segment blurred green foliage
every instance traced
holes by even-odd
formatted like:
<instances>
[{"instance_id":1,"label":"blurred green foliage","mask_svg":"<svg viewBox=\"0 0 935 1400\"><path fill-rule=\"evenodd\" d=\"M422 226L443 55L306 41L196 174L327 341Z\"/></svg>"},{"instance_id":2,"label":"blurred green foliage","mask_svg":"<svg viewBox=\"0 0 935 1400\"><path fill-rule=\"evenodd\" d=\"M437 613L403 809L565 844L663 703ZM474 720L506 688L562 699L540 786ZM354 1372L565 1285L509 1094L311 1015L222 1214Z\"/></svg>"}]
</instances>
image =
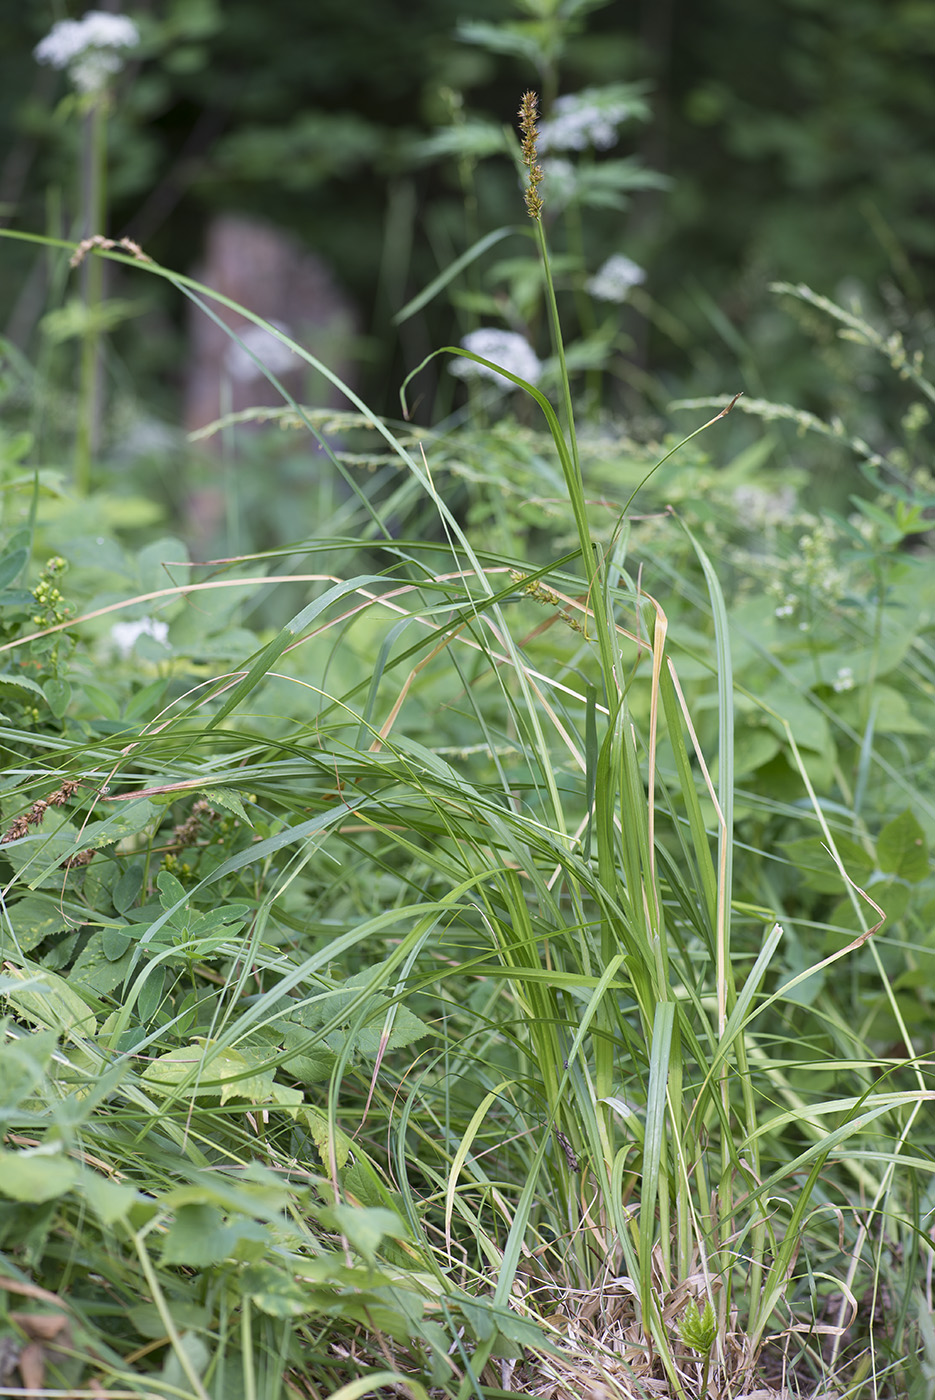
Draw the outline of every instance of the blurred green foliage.
<instances>
[{"instance_id":1,"label":"blurred green foliage","mask_svg":"<svg viewBox=\"0 0 935 1400\"><path fill-rule=\"evenodd\" d=\"M524 222L503 131L513 123L519 93L535 86L547 107L556 95L619 81L645 84L649 121L626 131L620 146L589 161L591 182L627 181L611 168L624 156L668 181L632 180L627 199L589 200L575 254L592 271L612 252L626 252L650 275L621 318L626 357L609 408L660 411L672 393L722 392L729 387L822 410L858 409L872 383L865 379L843 404L832 332L826 354L810 357L767 291L771 280L800 280L844 302L857 295L867 316L883 315L915 345L930 345L933 325L923 303L935 245L931 212L935 178L925 143L935 110L930 68L935 42L935 12L928 4L872 0L830 6L817 0L702 0L682 8L667 0L623 6L592 0L518 0L510 9L492 0L417 0L403 8L365 0L350 9L336 1L164 0L133 10L145 38L139 61L126 73L111 120L111 233L132 235L166 266L192 267L210 214L227 209L256 213L296 232L329 261L364 314L363 389L375 405L393 412L396 384L429 349L457 339L492 302L503 304L503 260L522 251L509 243L487 253L453 299L438 298L396 332L394 315L486 230ZM53 74L27 60L32 46L61 14L57 4L13 5L0 10L0 142L8 153L0 174L1 214L19 228L67 232L74 227L76 163L81 124ZM168 325L154 313L124 332L125 350L146 394L177 387L177 353ZM29 347L49 291L31 250L19 249L0 297L0 313L18 344ZM573 279L567 280L562 309L575 320Z\"/></svg>"}]
</instances>

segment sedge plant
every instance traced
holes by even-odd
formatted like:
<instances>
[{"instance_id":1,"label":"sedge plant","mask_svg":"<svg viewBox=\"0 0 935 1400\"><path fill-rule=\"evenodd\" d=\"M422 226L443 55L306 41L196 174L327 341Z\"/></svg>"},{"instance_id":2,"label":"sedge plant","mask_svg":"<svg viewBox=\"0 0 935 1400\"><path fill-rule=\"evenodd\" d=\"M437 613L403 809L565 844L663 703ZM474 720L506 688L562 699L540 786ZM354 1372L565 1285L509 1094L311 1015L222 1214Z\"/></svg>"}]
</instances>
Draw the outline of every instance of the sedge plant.
<instances>
[{"instance_id":1,"label":"sedge plant","mask_svg":"<svg viewBox=\"0 0 935 1400\"><path fill-rule=\"evenodd\" d=\"M386 500L357 481L304 406L285 400L353 489L351 524L256 555L192 566L178 540L152 545L150 586L122 587L97 558L37 624L33 592L0 644L9 699L3 841L6 1075L0 1240L8 1289L40 1288L72 1329L71 1356L45 1358L65 1386L93 1374L109 1386L170 1396L364 1395L385 1386L460 1399L540 1391L712 1397L778 1387L793 1342L801 1392L821 1385L824 1337L842 1337L871 1250L920 1237L928 1179L908 1145L929 1090L920 1070L879 1069L823 1007L797 1060L771 1053L798 988L872 948L881 912L852 880L790 724L778 710L803 796L858 920L850 936L790 975L776 973L785 934L760 889L736 889L735 685L730 618L717 572L695 533L673 520L704 588L688 641L632 567L629 501L598 548L541 213L536 98L526 93L520 113L526 192L547 291L561 403L496 365L542 412L562 476L572 536L544 559L487 548L451 508L431 456L339 386L394 463L393 509L422 499L436 529L390 531ZM9 583L65 528L41 512L7 549ZM110 623L128 608L151 624L137 656L116 661ZM124 258L139 274L165 277L210 315L227 299L151 263ZM848 1083L822 1096L801 1081L823 1056ZM280 624L243 636L259 598ZM266 328L335 384L335 376L274 327ZM64 634L53 675L32 663ZM898 1392L869 1352L877 1394ZM821 1311L831 1283L849 1306ZM109 665L112 697L94 681Z\"/></svg>"}]
</instances>

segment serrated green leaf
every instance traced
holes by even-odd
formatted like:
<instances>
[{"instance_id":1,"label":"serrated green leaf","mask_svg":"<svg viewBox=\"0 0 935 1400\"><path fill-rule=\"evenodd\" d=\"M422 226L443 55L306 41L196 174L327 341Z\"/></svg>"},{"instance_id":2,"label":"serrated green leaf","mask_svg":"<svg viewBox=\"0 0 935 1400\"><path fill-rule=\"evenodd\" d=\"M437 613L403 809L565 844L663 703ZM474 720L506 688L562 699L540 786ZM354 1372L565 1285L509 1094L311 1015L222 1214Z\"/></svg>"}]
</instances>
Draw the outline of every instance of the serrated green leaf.
<instances>
[{"instance_id":1,"label":"serrated green leaf","mask_svg":"<svg viewBox=\"0 0 935 1400\"><path fill-rule=\"evenodd\" d=\"M326 1115L311 1107L306 1105L301 1114L308 1127L314 1143L325 1166L330 1166L332 1137L331 1127ZM345 1167L353 1145L351 1139L340 1129L336 1127L333 1137L335 1162L338 1168Z\"/></svg>"},{"instance_id":2,"label":"serrated green leaf","mask_svg":"<svg viewBox=\"0 0 935 1400\"><path fill-rule=\"evenodd\" d=\"M2 673L0 677L0 694L6 693L11 694L19 691L26 690L46 701L46 697L42 687L32 678L11 673Z\"/></svg>"},{"instance_id":3,"label":"serrated green leaf","mask_svg":"<svg viewBox=\"0 0 935 1400\"><path fill-rule=\"evenodd\" d=\"M224 788L204 788L203 792L204 798L214 807L219 807L232 813L252 829L253 824L241 799L235 791Z\"/></svg>"},{"instance_id":4,"label":"serrated green leaf","mask_svg":"<svg viewBox=\"0 0 935 1400\"><path fill-rule=\"evenodd\" d=\"M325 1046L308 1047L308 1033L297 1028L295 1034L287 1033L283 1042L287 1050L293 1045L304 1044L307 1048L301 1052L291 1055L284 1062L282 1067L285 1073L304 1084L319 1083L329 1078L335 1062L335 1054Z\"/></svg>"},{"instance_id":5,"label":"serrated green leaf","mask_svg":"<svg viewBox=\"0 0 935 1400\"><path fill-rule=\"evenodd\" d=\"M285 1111L295 1112L304 1104L304 1096L301 1090L288 1086L278 1084L274 1082L271 1087L270 1094L270 1102Z\"/></svg>"},{"instance_id":6,"label":"serrated green leaf","mask_svg":"<svg viewBox=\"0 0 935 1400\"><path fill-rule=\"evenodd\" d=\"M4 846L4 854L18 873L27 876L29 888L36 889L53 878L57 887L61 887L61 873L59 869L61 862L81 848L76 844L76 829L66 818L58 820L48 812L41 828L32 834Z\"/></svg>"},{"instance_id":7,"label":"serrated green leaf","mask_svg":"<svg viewBox=\"0 0 935 1400\"><path fill-rule=\"evenodd\" d=\"M232 1049L210 1054L210 1043L200 1040L188 1046L176 1049L160 1057L148 1066L142 1077L150 1088L170 1088L192 1080L185 1093L220 1096L222 1105L233 1098L244 1098L256 1103L269 1102L272 1095L273 1072L255 1070L260 1061L247 1053Z\"/></svg>"},{"instance_id":8,"label":"serrated green leaf","mask_svg":"<svg viewBox=\"0 0 935 1400\"><path fill-rule=\"evenodd\" d=\"M430 1027L422 1021L404 1006L397 1005L391 1029L384 1048L390 1050L403 1048L430 1033ZM372 1023L362 1028L356 1038L356 1047L363 1055L372 1058L378 1054L383 1044L382 1016L380 1025Z\"/></svg>"}]
</instances>

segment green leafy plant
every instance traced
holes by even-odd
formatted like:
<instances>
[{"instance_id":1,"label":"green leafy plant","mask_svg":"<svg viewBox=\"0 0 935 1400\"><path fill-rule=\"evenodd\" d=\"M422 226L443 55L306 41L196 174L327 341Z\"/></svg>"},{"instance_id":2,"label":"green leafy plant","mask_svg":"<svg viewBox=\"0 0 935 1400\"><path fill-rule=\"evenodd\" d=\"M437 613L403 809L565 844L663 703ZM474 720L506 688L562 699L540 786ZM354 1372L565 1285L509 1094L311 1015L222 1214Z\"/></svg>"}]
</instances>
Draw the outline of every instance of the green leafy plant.
<instances>
[{"instance_id":1,"label":"green leafy plant","mask_svg":"<svg viewBox=\"0 0 935 1400\"><path fill-rule=\"evenodd\" d=\"M930 555L904 556L881 526L803 519L792 474L767 492L756 451L715 469L704 452L736 398L686 438L647 447L580 431L546 235L535 94L521 108L522 162L549 323L558 404L502 361L460 347L446 350L522 392L544 422L398 432L346 388L355 447L331 453L321 419L289 400L279 421L303 425L353 491L315 535L251 556L192 566L179 540L140 541L119 510L82 559L76 543L112 509L104 494L73 506L16 479L9 493L32 526L8 541L11 613L4 654L24 664L61 636L62 711L38 729L19 709L6 717L3 1113L0 1230L4 1286L69 1320L71 1368L49 1347L42 1378L200 1397L317 1391L345 1397L390 1385L461 1398L604 1386L614 1397L720 1395L795 1382L804 1394L874 1382L879 1397L904 1394L928 1361L922 1316L932 1197L927 1068L931 805L926 789L929 629ZM122 261L212 306L225 298L131 255ZM393 467L375 488L359 472L365 463ZM70 558L66 592L44 560ZM737 499L758 510L763 526L739 518Z\"/></svg>"}]
</instances>

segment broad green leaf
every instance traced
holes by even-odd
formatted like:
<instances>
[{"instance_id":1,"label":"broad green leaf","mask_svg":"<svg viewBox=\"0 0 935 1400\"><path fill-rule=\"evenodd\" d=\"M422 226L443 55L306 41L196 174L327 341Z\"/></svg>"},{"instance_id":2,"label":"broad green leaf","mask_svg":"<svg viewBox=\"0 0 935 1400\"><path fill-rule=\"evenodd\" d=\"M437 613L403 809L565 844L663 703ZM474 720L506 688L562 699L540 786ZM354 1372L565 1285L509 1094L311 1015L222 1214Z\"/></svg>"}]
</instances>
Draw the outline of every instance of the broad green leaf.
<instances>
[{"instance_id":1,"label":"broad green leaf","mask_svg":"<svg viewBox=\"0 0 935 1400\"><path fill-rule=\"evenodd\" d=\"M144 867L142 861L133 861L126 866L115 885L113 891L113 903L119 913L124 913L134 905L142 887Z\"/></svg>"},{"instance_id":2,"label":"broad green leaf","mask_svg":"<svg viewBox=\"0 0 935 1400\"><path fill-rule=\"evenodd\" d=\"M134 943L133 938L120 927L95 931L72 966L69 976L75 984L87 987L102 997L122 984L126 977Z\"/></svg>"},{"instance_id":3,"label":"broad green leaf","mask_svg":"<svg viewBox=\"0 0 935 1400\"><path fill-rule=\"evenodd\" d=\"M346 1237L352 1248L364 1258L372 1262L385 1235L399 1239L409 1238L409 1233L399 1216L395 1212L382 1207L365 1207L339 1203L320 1212L319 1218L324 1227L334 1229Z\"/></svg>"},{"instance_id":4,"label":"broad green leaf","mask_svg":"<svg viewBox=\"0 0 935 1400\"><path fill-rule=\"evenodd\" d=\"M279 1319L289 1319L311 1310L313 1303L309 1288L303 1287L300 1281L268 1264L254 1264L246 1270L240 1279L240 1288L262 1312Z\"/></svg>"},{"instance_id":5,"label":"broad green leaf","mask_svg":"<svg viewBox=\"0 0 935 1400\"><path fill-rule=\"evenodd\" d=\"M49 706L56 718L61 718L65 713L71 698L71 687L67 681L57 678L50 678L42 687Z\"/></svg>"},{"instance_id":6,"label":"broad green leaf","mask_svg":"<svg viewBox=\"0 0 935 1400\"><path fill-rule=\"evenodd\" d=\"M304 1104L304 1096L302 1090L288 1086L278 1084L274 1082L270 1090L270 1102L285 1111L295 1114Z\"/></svg>"},{"instance_id":7,"label":"broad green leaf","mask_svg":"<svg viewBox=\"0 0 935 1400\"><path fill-rule=\"evenodd\" d=\"M164 910L168 910L181 901L186 899L186 889L177 878L167 870L161 870L158 876L156 883L160 893L160 902Z\"/></svg>"},{"instance_id":8,"label":"broad green leaf","mask_svg":"<svg viewBox=\"0 0 935 1400\"><path fill-rule=\"evenodd\" d=\"M918 883L929 875L930 867L924 831L914 814L908 809L899 816L890 821L881 831L877 840L877 856L880 867L883 871L913 883Z\"/></svg>"},{"instance_id":9,"label":"broad green leaf","mask_svg":"<svg viewBox=\"0 0 935 1400\"><path fill-rule=\"evenodd\" d=\"M200 1335L194 1332L182 1332L166 1355L162 1370L162 1380L169 1393L191 1395L191 1376L200 1377L204 1375L211 1361L211 1352L207 1344Z\"/></svg>"},{"instance_id":10,"label":"broad green leaf","mask_svg":"<svg viewBox=\"0 0 935 1400\"><path fill-rule=\"evenodd\" d=\"M136 557L140 587L143 592L159 590L188 577L188 550L184 543L177 538L167 537L155 541L141 549Z\"/></svg>"},{"instance_id":11,"label":"broad green leaf","mask_svg":"<svg viewBox=\"0 0 935 1400\"><path fill-rule=\"evenodd\" d=\"M150 718L160 705L168 683L166 679L159 678L144 687L129 699L125 707L124 716L127 723L131 725L139 721Z\"/></svg>"},{"instance_id":12,"label":"broad green leaf","mask_svg":"<svg viewBox=\"0 0 935 1400\"><path fill-rule=\"evenodd\" d=\"M147 1027L152 1023L162 1003L166 976L166 969L164 965L151 967L138 995L137 1002L137 1010L142 1024ZM132 957L132 947L124 955L128 967Z\"/></svg>"},{"instance_id":13,"label":"broad green leaf","mask_svg":"<svg viewBox=\"0 0 935 1400\"><path fill-rule=\"evenodd\" d=\"M4 589L15 580L24 567L29 557L29 550L22 548L13 551L0 558L0 590Z\"/></svg>"},{"instance_id":14,"label":"broad green leaf","mask_svg":"<svg viewBox=\"0 0 935 1400\"><path fill-rule=\"evenodd\" d=\"M53 878L56 886L60 888L62 876L59 867L61 862L81 848L76 842L77 829L58 813L47 812L41 825L23 838L4 846L4 855L18 873L22 873L27 879L30 888L34 889Z\"/></svg>"},{"instance_id":15,"label":"broad green leaf","mask_svg":"<svg viewBox=\"0 0 935 1400\"><path fill-rule=\"evenodd\" d=\"M780 848L789 862L803 877L809 888L825 893L840 894L844 883L841 875L830 853L818 836L811 836L780 843ZM848 837L836 836L835 843L845 869L852 880L859 886L865 883L873 869L873 862L861 845Z\"/></svg>"},{"instance_id":16,"label":"broad green leaf","mask_svg":"<svg viewBox=\"0 0 935 1400\"><path fill-rule=\"evenodd\" d=\"M109 1225L118 1220L124 1220L139 1195L134 1187L104 1178L96 1172L85 1169L81 1177L81 1198L87 1201L98 1218L104 1225Z\"/></svg>"},{"instance_id":17,"label":"broad green leaf","mask_svg":"<svg viewBox=\"0 0 935 1400\"><path fill-rule=\"evenodd\" d=\"M192 1204L179 1207L164 1239L161 1258L163 1263L198 1268L204 1268L221 1262L228 1257L236 1242L236 1232L225 1223L221 1211L209 1205Z\"/></svg>"},{"instance_id":18,"label":"broad green leaf","mask_svg":"<svg viewBox=\"0 0 935 1400\"><path fill-rule=\"evenodd\" d=\"M327 1115L307 1105L301 1115L308 1127L313 1141L326 1168L330 1167L330 1150L333 1139L336 1165L340 1168L345 1167L353 1146L352 1140L339 1128L335 1129L333 1136Z\"/></svg>"},{"instance_id":19,"label":"broad green leaf","mask_svg":"<svg viewBox=\"0 0 935 1400\"><path fill-rule=\"evenodd\" d=\"M782 741L786 741L787 735L782 721L787 721L797 745L822 753L827 752L833 745L831 727L827 718L809 696L790 686L772 683L765 698L773 713L758 711Z\"/></svg>"},{"instance_id":20,"label":"broad green leaf","mask_svg":"<svg viewBox=\"0 0 935 1400\"><path fill-rule=\"evenodd\" d=\"M102 822L89 824L82 834L81 840L85 846L95 849L123 840L130 836L134 836L142 831L153 821L157 814L157 810L147 798L138 798L129 802L117 804L116 809Z\"/></svg>"},{"instance_id":21,"label":"broad green leaf","mask_svg":"<svg viewBox=\"0 0 935 1400\"><path fill-rule=\"evenodd\" d=\"M0 677L0 695L7 694L15 694L20 691L28 691L46 701L45 692L38 682L30 677L12 673L2 673Z\"/></svg>"},{"instance_id":22,"label":"broad green leaf","mask_svg":"<svg viewBox=\"0 0 935 1400\"><path fill-rule=\"evenodd\" d=\"M18 947L23 952L27 952L38 945L49 935L60 931L67 926L67 920L56 905L43 897L30 895L9 907L9 917Z\"/></svg>"},{"instance_id":23,"label":"broad green leaf","mask_svg":"<svg viewBox=\"0 0 935 1400\"><path fill-rule=\"evenodd\" d=\"M143 1337L153 1340L165 1339L165 1322L158 1309L154 1304L142 1304L127 1310L126 1314L133 1328ZM211 1316L203 1305L174 1296L172 1303L172 1316L177 1328L190 1329L202 1329L210 1326Z\"/></svg>"},{"instance_id":24,"label":"broad green leaf","mask_svg":"<svg viewBox=\"0 0 935 1400\"><path fill-rule=\"evenodd\" d=\"M210 1043L200 1040L186 1047L176 1049L160 1057L147 1067L142 1078L152 1089L171 1088L186 1083L186 1092L220 1097L222 1105L232 1099L244 1098L256 1103L268 1102L271 1096L273 1081L273 1071L253 1072L259 1061L245 1052L232 1049L211 1053Z\"/></svg>"},{"instance_id":25,"label":"broad green leaf","mask_svg":"<svg viewBox=\"0 0 935 1400\"><path fill-rule=\"evenodd\" d=\"M329 1078L335 1062L335 1054L325 1046L309 1045L309 1037L306 1030L295 1027L284 1035L284 1046L288 1050L293 1046L305 1046L301 1052L289 1056L282 1066L283 1072L305 1084L317 1083Z\"/></svg>"},{"instance_id":26,"label":"broad green leaf","mask_svg":"<svg viewBox=\"0 0 935 1400\"><path fill-rule=\"evenodd\" d=\"M924 734L930 732L931 727L916 716L904 694L892 686L877 682L873 688L874 726L877 733L890 734ZM864 702L855 690L835 697L834 707L840 717L860 733L865 725Z\"/></svg>"},{"instance_id":27,"label":"broad green leaf","mask_svg":"<svg viewBox=\"0 0 935 1400\"><path fill-rule=\"evenodd\" d=\"M103 688L84 681L82 685L82 690L85 696L97 710L97 717L115 721L120 718L120 711L116 700L112 694Z\"/></svg>"},{"instance_id":28,"label":"broad green leaf","mask_svg":"<svg viewBox=\"0 0 935 1400\"><path fill-rule=\"evenodd\" d=\"M843 898L832 911L829 920L831 927L851 931L846 933L826 932L825 945L828 952L832 951L846 942L857 932L876 922L878 917L872 907L860 901L859 906L862 912L860 918L850 898ZM884 912L889 925L903 917L909 904L911 890L907 882L895 877L890 877L868 886L868 892Z\"/></svg>"},{"instance_id":29,"label":"broad green leaf","mask_svg":"<svg viewBox=\"0 0 935 1400\"><path fill-rule=\"evenodd\" d=\"M735 731L734 754L734 769L735 777L745 776L753 773L767 764L779 751L781 746L779 738L772 730L765 727L740 724Z\"/></svg>"},{"instance_id":30,"label":"broad green leaf","mask_svg":"<svg viewBox=\"0 0 935 1400\"><path fill-rule=\"evenodd\" d=\"M20 981L24 984L21 990L7 992L8 1001L22 1016L34 1023L69 1037L80 1035L92 1038L96 1031L96 1021L91 1009L64 979L46 970L28 968L24 970L8 968L10 980Z\"/></svg>"},{"instance_id":31,"label":"broad green leaf","mask_svg":"<svg viewBox=\"0 0 935 1400\"><path fill-rule=\"evenodd\" d=\"M78 1163L60 1155L52 1156L39 1150L17 1152L0 1149L0 1195L25 1203L39 1203L55 1199L63 1195L75 1185L80 1175Z\"/></svg>"},{"instance_id":32,"label":"broad green leaf","mask_svg":"<svg viewBox=\"0 0 935 1400\"><path fill-rule=\"evenodd\" d=\"M13 1038L0 1040L0 1108L5 1112L15 1109L43 1083L53 1054L57 1047L58 1039L53 1031L33 1031L28 1034Z\"/></svg>"}]
</instances>

